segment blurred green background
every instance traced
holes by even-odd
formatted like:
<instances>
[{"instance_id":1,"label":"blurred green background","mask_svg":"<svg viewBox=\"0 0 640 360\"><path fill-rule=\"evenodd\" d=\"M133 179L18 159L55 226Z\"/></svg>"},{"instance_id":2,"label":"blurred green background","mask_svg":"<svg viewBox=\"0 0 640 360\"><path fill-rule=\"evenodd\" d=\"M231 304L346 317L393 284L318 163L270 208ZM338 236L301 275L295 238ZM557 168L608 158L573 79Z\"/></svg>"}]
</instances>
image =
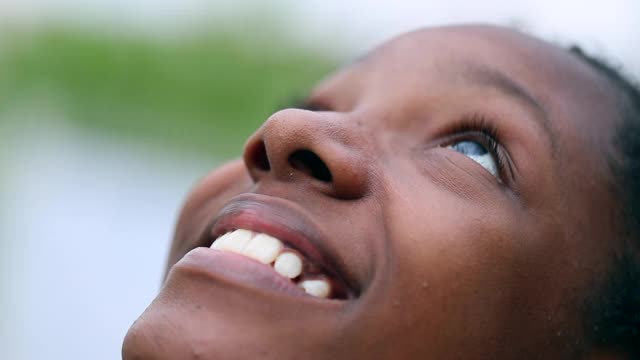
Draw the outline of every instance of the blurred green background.
<instances>
[{"instance_id":1,"label":"blurred green background","mask_svg":"<svg viewBox=\"0 0 640 360\"><path fill-rule=\"evenodd\" d=\"M287 37L274 30L250 34L239 29L226 29L222 31L201 32L177 39L155 38L138 34L126 35L59 27L53 27L32 32L11 32L2 34L0 49L0 116L21 106L49 107L74 125L116 134L140 141L182 150L225 157L237 156L247 135L261 124L270 113L297 97L303 97L312 85L335 66L337 60L315 54L289 43Z\"/></svg>"},{"instance_id":2,"label":"blurred green background","mask_svg":"<svg viewBox=\"0 0 640 360\"><path fill-rule=\"evenodd\" d=\"M174 219L186 192L200 176L226 159L240 156L245 139L274 111L302 97L341 60L302 46L277 27L277 23L255 19L256 29L227 26L187 32L174 37L140 32L116 31L48 23L41 27L0 28L0 218L0 359L117 359L120 345L127 328L153 298L158 288Z\"/></svg>"}]
</instances>

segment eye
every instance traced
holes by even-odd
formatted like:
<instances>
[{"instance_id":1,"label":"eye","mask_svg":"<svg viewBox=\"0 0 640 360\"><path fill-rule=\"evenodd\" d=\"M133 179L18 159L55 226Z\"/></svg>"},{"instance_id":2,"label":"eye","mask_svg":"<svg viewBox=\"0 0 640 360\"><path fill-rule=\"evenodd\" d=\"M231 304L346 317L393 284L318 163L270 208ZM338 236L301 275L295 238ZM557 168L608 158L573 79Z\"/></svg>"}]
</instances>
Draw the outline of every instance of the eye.
<instances>
[{"instance_id":1,"label":"eye","mask_svg":"<svg viewBox=\"0 0 640 360\"><path fill-rule=\"evenodd\" d=\"M451 144L446 147L467 156L482 166L494 176L494 177L499 178L498 173L498 164L492 152L479 142L468 140L463 140Z\"/></svg>"}]
</instances>

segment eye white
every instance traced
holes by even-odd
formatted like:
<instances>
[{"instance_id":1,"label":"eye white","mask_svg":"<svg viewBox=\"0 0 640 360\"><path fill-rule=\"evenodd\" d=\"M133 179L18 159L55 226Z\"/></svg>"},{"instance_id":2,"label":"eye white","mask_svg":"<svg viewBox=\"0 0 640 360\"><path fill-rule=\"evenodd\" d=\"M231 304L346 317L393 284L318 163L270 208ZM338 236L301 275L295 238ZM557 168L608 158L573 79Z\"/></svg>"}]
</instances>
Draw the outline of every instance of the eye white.
<instances>
[{"instance_id":1,"label":"eye white","mask_svg":"<svg viewBox=\"0 0 640 360\"><path fill-rule=\"evenodd\" d=\"M482 166L494 176L498 178L498 168L495 160L491 152L486 149L486 147L475 141L465 140L446 146L448 148L467 156Z\"/></svg>"}]
</instances>

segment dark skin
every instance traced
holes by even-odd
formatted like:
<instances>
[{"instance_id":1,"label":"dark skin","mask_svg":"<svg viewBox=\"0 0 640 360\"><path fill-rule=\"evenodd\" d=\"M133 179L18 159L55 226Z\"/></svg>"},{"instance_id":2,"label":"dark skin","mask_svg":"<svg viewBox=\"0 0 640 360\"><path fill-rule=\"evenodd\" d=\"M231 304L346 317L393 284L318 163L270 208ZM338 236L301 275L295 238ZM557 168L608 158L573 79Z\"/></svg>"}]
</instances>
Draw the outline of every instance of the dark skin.
<instances>
[{"instance_id":1,"label":"dark skin","mask_svg":"<svg viewBox=\"0 0 640 360\"><path fill-rule=\"evenodd\" d=\"M171 250L166 281L158 297L133 325L124 341L124 359L435 359L612 358L623 355L593 348L586 342L583 303L603 282L617 250L611 213L617 205L606 187L610 177L605 154L610 151L616 113L612 89L594 71L562 49L511 30L484 26L461 26L422 30L396 38L331 76L312 91L304 108L277 111L247 141L243 158L212 172L193 189L182 211ZM348 297L324 299L283 291L275 286L268 269L209 248L211 227L230 206L246 210L267 222L302 230L311 246L319 251L349 287ZM487 134L498 138L490 160L502 159L503 167L495 176L488 168L449 146L468 140L487 148ZM302 149L315 154L315 158L293 156ZM247 228L256 222L244 219Z\"/></svg>"}]
</instances>

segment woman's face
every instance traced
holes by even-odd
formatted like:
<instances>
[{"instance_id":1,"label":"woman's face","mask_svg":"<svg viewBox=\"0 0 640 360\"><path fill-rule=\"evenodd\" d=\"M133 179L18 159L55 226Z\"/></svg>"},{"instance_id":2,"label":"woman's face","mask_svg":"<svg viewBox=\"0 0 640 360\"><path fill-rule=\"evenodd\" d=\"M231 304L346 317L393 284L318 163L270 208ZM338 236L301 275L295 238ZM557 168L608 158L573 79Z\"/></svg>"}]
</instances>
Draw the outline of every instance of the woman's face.
<instances>
[{"instance_id":1,"label":"woman's face","mask_svg":"<svg viewBox=\"0 0 640 360\"><path fill-rule=\"evenodd\" d=\"M191 192L179 220L169 260L170 271L160 294L128 332L123 351L125 359L471 359L540 357L564 359L583 345L583 302L602 281L615 246L608 241L612 234L611 210L616 206L604 186L609 176L604 155L609 149L615 102L604 82L586 65L560 49L509 30L487 27L451 27L415 32L393 40L325 80L310 95L302 108L282 110L272 115L246 142L243 162L234 162L212 172ZM208 249L215 237L237 228L274 236L304 260L303 274L292 281L278 274L271 266L232 252ZM306 279L322 279L333 288L326 299L295 290Z\"/></svg>"}]
</instances>

